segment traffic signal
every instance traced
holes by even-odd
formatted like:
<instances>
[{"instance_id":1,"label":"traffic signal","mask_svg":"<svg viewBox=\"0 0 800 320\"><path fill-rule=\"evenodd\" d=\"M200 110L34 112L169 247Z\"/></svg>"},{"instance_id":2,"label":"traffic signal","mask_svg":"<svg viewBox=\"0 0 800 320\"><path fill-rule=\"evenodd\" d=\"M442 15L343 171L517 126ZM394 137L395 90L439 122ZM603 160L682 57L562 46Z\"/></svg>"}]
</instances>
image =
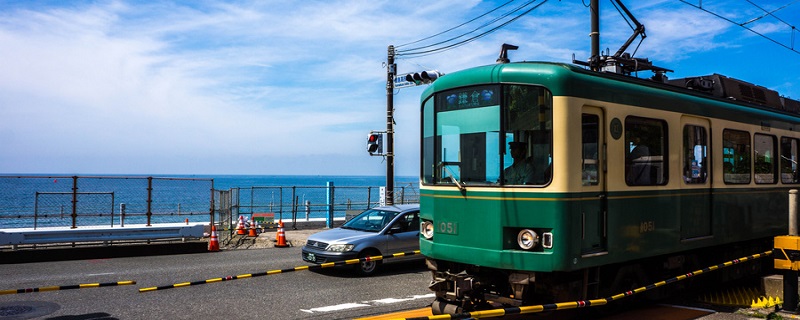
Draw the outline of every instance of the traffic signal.
<instances>
[{"instance_id":1,"label":"traffic signal","mask_svg":"<svg viewBox=\"0 0 800 320\"><path fill-rule=\"evenodd\" d=\"M381 155L383 151L382 148L383 141L383 137L382 133L369 132L368 136L367 145L367 151L372 155Z\"/></svg>"},{"instance_id":2,"label":"traffic signal","mask_svg":"<svg viewBox=\"0 0 800 320\"><path fill-rule=\"evenodd\" d=\"M421 84L422 83L427 84L431 83L443 75L443 74L436 70L430 70L428 71L424 71L416 73L410 73L406 75L406 81L413 82L417 84Z\"/></svg>"}]
</instances>

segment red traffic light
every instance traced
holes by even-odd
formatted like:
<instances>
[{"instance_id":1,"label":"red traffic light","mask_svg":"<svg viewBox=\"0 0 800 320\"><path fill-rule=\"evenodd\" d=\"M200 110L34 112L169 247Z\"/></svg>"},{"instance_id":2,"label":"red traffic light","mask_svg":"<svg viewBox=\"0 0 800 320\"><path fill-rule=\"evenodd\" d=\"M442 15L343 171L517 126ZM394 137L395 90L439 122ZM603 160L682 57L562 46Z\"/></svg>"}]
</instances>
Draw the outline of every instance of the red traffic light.
<instances>
[{"instance_id":1,"label":"red traffic light","mask_svg":"<svg viewBox=\"0 0 800 320\"><path fill-rule=\"evenodd\" d=\"M382 154L382 143L383 139L382 137L382 133L376 133L372 132L368 135L367 146L367 151L372 155L378 154Z\"/></svg>"}]
</instances>

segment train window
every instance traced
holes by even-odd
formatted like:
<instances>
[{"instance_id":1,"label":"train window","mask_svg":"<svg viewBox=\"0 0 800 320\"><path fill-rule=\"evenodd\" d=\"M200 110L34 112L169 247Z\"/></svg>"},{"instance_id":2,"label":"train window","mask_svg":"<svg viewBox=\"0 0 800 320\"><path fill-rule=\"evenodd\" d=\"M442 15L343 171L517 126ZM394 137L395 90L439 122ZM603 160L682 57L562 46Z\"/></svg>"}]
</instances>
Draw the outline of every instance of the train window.
<instances>
[{"instance_id":1,"label":"train window","mask_svg":"<svg viewBox=\"0 0 800 320\"><path fill-rule=\"evenodd\" d=\"M423 184L453 185L464 188L474 185L543 185L551 180L552 126L552 95L547 89L537 86L513 85L482 85L457 88L437 93L422 104L422 180Z\"/></svg>"},{"instance_id":2,"label":"train window","mask_svg":"<svg viewBox=\"0 0 800 320\"><path fill-rule=\"evenodd\" d=\"M665 121L661 120L630 116L625 119L625 142L627 147L625 149L625 175L626 183L631 186L652 185L663 185L667 183L668 166L664 159L664 155L668 154L667 149L667 125Z\"/></svg>"},{"instance_id":3,"label":"train window","mask_svg":"<svg viewBox=\"0 0 800 320\"><path fill-rule=\"evenodd\" d=\"M435 139L434 132L434 98L429 98L423 103L422 112L422 163L421 170L422 182L426 184L434 182L434 168L435 164L434 155L435 146L434 143Z\"/></svg>"},{"instance_id":4,"label":"train window","mask_svg":"<svg viewBox=\"0 0 800 320\"><path fill-rule=\"evenodd\" d=\"M781 168L780 172L781 176L781 183L792 184L800 183L798 175L798 150L799 146L798 139L793 138L781 137L781 157L780 164Z\"/></svg>"},{"instance_id":5,"label":"train window","mask_svg":"<svg viewBox=\"0 0 800 320\"><path fill-rule=\"evenodd\" d=\"M505 130L503 165L503 185L541 185L550 181L552 160L552 139L551 135L552 125L552 98L549 92L540 87L520 85L509 85L504 87L504 93L503 126Z\"/></svg>"},{"instance_id":6,"label":"train window","mask_svg":"<svg viewBox=\"0 0 800 320\"><path fill-rule=\"evenodd\" d=\"M683 174L684 182L688 184L701 184L706 183L708 162L707 161L707 133L705 127L690 125L684 126L683 139L683 160Z\"/></svg>"},{"instance_id":7,"label":"train window","mask_svg":"<svg viewBox=\"0 0 800 320\"><path fill-rule=\"evenodd\" d=\"M599 161L598 151L599 125L599 116L592 114L583 114L582 119L582 126L583 130L582 135L582 157L583 161L582 166L582 184L586 186L589 185L598 185L599 181L598 173L599 169L598 167Z\"/></svg>"},{"instance_id":8,"label":"train window","mask_svg":"<svg viewBox=\"0 0 800 320\"><path fill-rule=\"evenodd\" d=\"M754 172L755 182L758 184L772 184L777 183L777 165L778 163L776 157L777 143L777 139L775 136L760 134L754 134Z\"/></svg>"},{"instance_id":9,"label":"train window","mask_svg":"<svg viewBox=\"0 0 800 320\"><path fill-rule=\"evenodd\" d=\"M749 184L751 179L751 163L750 159L751 153L750 133L743 131L728 129L724 129L723 134L723 182L730 184Z\"/></svg>"}]
</instances>

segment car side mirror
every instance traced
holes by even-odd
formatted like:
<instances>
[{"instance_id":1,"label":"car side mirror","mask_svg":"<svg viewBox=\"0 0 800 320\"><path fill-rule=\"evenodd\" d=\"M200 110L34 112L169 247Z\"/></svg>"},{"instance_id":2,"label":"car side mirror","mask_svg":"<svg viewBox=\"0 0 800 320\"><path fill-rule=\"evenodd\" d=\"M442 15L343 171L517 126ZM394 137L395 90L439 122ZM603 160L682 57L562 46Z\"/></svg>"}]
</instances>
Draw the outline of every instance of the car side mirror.
<instances>
[{"instance_id":1,"label":"car side mirror","mask_svg":"<svg viewBox=\"0 0 800 320\"><path fill-rule=\"evenodd\" d=\"M399 226L393 226L388 230L387 234L393 234L402 232L402 228Z\"/></svg>"}]
</instances>

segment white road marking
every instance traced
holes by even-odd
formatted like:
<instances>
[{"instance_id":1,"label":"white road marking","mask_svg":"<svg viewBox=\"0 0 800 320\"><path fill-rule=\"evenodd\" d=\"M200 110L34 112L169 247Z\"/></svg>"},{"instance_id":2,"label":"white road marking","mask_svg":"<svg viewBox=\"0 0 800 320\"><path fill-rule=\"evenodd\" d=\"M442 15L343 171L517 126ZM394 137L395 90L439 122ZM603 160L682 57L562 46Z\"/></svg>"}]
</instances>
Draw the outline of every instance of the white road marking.
<instances>
[{"instance_id":1,"label":"white road marking","mask_svg":"<svg viewBox=\"0 0 800 320\"><path fill-rule=\"evenodd\" d=\"M335 305L331 306L314 308L306 310L307 309L301 309L301 311L309 313L320 312L325 312L338 311L356 308L365 307L371 306L367 304L351 303L346 303L344 304Z\"/></svg>"},{"instance_id":2,"label":"white road marking","mask_svg":"<svg viewBox=\"0 0 800 320\"><path fill-rule=\"evenodd\" d=\"M407 301L411 301L419 299L430 299L435 297L435 294L431 293L432 294L419 295L415 295L411 297L407 298L389 298L369 301L366 303L373 302L371 303L382 304L388 304L402 302Z\"/></svg>"},{"instance_id":3,"label":"white road marking","mask_svg":"<svg viewBox=\"0 0 800 320\"><path fill-rule=\"evenodd\" d=\"M105 273L101 273L91 274L87 274L87 276L96 276L109 275L113 275L117 273L114 272L109 272Z\"/></svg>"},{"instance_id":4,"label":"white road marking","mask_svg":"<svg viewBox=\"0 0 800 320\"><path fill-rule=\"evenodd\" d=\"M359 303L346 303L337 305L313 308L309 309L299 309L302 311L308 313L317 313L338 311L357 308L370 307L415 300L422 299L430 299L435 297L435 294L431 293L432 294L419 295L403 298L389 298L366 301Z\"/></svg>"}]
</instances>

